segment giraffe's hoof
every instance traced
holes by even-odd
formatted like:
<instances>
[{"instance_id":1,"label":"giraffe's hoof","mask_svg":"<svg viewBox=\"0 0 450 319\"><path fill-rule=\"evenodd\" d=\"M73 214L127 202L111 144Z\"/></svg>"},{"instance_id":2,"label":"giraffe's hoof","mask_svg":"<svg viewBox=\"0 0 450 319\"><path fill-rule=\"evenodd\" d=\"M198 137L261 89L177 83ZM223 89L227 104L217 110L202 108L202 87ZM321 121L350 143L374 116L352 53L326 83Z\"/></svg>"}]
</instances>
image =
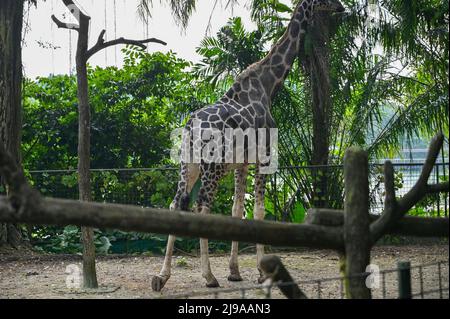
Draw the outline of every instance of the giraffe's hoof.
<instances>
[{"instance_id":1,"label":"giraffe's hoof","mask_svg":"<svg viewBox=\"0 0 450 319\"><path fill-rule=\"evenodd\" d=\"M211 288L215 288L220 287L220 286L218 282L215 278L210 279L212 280L207 281L206 286L206 287Z\"/></svg>"},{"instance_id":2,"label":"giraffe's hoof","mask_svg":"<svg viewBox=\"0 0 450 319\"><path fill-rule=\"evenodd\" d=\"M241 278L240 274L230 274L228 277L228 281L236 282L243 281L242 276Z\"/></svg>"},{"instance_id":3,"label":"giraffe's hoof","mask_svg":"<svg viewBox=\"0 0 450 319\"><path fill-rule=\"evenodd\" d=\"M152 290L156 292L160 292L164 286L167 281L167 278L164 278L160 276L154 276L152 279Z\"/></svg>"}]
</instances>

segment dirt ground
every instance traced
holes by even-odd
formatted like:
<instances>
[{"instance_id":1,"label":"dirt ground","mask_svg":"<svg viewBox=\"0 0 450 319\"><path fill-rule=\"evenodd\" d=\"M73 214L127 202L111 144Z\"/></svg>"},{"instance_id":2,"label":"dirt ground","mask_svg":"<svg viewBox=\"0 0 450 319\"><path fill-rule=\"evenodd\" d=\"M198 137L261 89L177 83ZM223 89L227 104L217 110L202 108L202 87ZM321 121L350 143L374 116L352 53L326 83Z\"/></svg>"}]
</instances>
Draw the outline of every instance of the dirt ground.
<instances>
[{"instance_id":1,"label":"dirt ground","mask_svg":"<svg viewBox=\"0 0 450 319\"><path fill-rule=\"evenodd\" d=\"M164 257L137 256L99 256L97 264L98 279L101 287L96 291L83 291L67 288L68 272L81 268L81 256L33 254L19 255L10 252L0 252L0 298L160 298L187 298L186 294L193 298L238 298L243 296L247 298L265 298L267 291L257 284L258 272L256 268L256 256L248 252L239 256L239 263L243 282L228 282L228 255L212 255L210 259L213 272L222 288L205 288L203 279L200 272L200 258L185 256L174 256L172 276L160 294L151 290L151 277L158 273ZM378 246L372 250L372 262L382 270L395 269L398 261L410 261L413 267L425 264L434 264L422 268L423 291L444 289L442 297L448 298L449 271L448 264L449 257L448 252L449 246L445 245ZM285 252L277 253L295 280L301 282L300 287L309 298L341 298L341 280L330 280L319 283L313 280L339 276L338 266L339 262L337 254L332 251L304 249L293 252ZM397 272L392 272L380 277L379 288L373 289L373 298L382 298L385 289L384 298L397 298ZM412 268L413 295L420 293L420 268ZM274 288L271 292L271 298L283 298L278 289ZM439 291L423 296L427 298L440 298ZM434 263L443 261L440 267L441 281L439 281L439 267ZM237 288L253 287L243 292ZM235 291L223 292L230 289Z\"/></svg>"}]
</instances>

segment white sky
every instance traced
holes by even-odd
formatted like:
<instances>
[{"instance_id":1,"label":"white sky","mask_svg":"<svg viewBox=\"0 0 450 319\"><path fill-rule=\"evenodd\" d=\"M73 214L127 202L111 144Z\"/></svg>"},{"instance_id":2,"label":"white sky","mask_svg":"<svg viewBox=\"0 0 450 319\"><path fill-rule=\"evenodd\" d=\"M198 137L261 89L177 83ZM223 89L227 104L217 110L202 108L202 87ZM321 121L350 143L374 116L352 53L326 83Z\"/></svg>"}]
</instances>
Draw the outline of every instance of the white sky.
<instances>
[{"instance_id":1,"label":"white sky","mask_svg":"<svg viewBox=\"0 0 450 319\"><path fill-rule=\"evenodd\" d=\"M39 76L47 76L52 73L58 74L69 73L70 65L74 66L77 35L75 31L70 31L71 35L72 59L70 59L69 31L65 29L58 29L49 18L53 12L59 19L64 21L75 22L60 0L47 0L46 2L38 1L38 8L31 7L28 17L29 27L26 32L23 53L23 60L26 76L32 78ZM185 32L175 24L167 5L161 5L159 0L154 0L153 17L148 27L148 35L165 41L169 44L165 47L158 44L149 44L149 52L160 51L166 52L170 50L176 52L179 57L192 61L198 61L199 57L194 51L204 37L210 15L214 4L214 0L199 0L197 8ZM90 44L94 45L101 30L105 28L105 2L106 4L106 32L107 39L114 39L114 0L76 0L91 17L91 25ZM117 38L122 36L132 39L145 39L147 28L140 19L137 13L137 0L116 0L117 32ZM246 0L241 0L238 6L231 9L226 9L218 4L214 12L211 22L212 27L210 32L214 35L232 16L241 16L247 29L252 30L254 26L250 19L249 12L245 7ZM121 46L117 46L98 53L88 61L91 65L108 66L114 65L121 66L122 59ZM60 48L54 50L40 47L38 42L49 44ZM65 13L66 18L62 19Z\"/></svg>"}]
</instances>

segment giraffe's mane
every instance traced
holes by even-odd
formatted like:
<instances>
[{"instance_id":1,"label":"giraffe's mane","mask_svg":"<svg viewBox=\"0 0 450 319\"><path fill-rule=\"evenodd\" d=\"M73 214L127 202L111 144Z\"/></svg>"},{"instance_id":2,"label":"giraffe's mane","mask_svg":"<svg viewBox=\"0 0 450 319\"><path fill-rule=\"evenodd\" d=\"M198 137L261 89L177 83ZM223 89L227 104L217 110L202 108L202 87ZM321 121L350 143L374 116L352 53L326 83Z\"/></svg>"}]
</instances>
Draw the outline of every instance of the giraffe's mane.
<instances>
[{"instance_id":1,"label":"giraffe's mane","mask_svg":"<svg viewBox=\"0 0 450 319\"><path fill-rule=\"evenodd\" d=\"M255 62L247 67L247 68L238 75L237 78L238 81L247 77L249 77L250 73L257 70L258 69L260 65L262 60Z\"/></svg>"}]
</instances>

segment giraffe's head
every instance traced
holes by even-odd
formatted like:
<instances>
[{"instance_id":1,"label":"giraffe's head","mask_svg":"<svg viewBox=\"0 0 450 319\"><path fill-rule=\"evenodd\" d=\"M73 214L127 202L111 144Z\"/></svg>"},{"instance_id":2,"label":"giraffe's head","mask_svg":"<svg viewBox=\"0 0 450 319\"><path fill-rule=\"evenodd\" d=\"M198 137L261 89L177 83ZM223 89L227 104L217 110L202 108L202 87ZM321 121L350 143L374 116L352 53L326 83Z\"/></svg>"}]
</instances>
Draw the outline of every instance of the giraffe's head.
<instances>
[{"instance_id":1,"label":"giraffe's head","mask_svg":"<svg viewBox=\"0 0 450 319\"><path fill-rule=\"evenodd\" d=\"M344 12L345 10L344 6L341 4L339 0L313 0L313 10L315 11L319 11L340 12Z\"/></svg>"}]
</instances>

